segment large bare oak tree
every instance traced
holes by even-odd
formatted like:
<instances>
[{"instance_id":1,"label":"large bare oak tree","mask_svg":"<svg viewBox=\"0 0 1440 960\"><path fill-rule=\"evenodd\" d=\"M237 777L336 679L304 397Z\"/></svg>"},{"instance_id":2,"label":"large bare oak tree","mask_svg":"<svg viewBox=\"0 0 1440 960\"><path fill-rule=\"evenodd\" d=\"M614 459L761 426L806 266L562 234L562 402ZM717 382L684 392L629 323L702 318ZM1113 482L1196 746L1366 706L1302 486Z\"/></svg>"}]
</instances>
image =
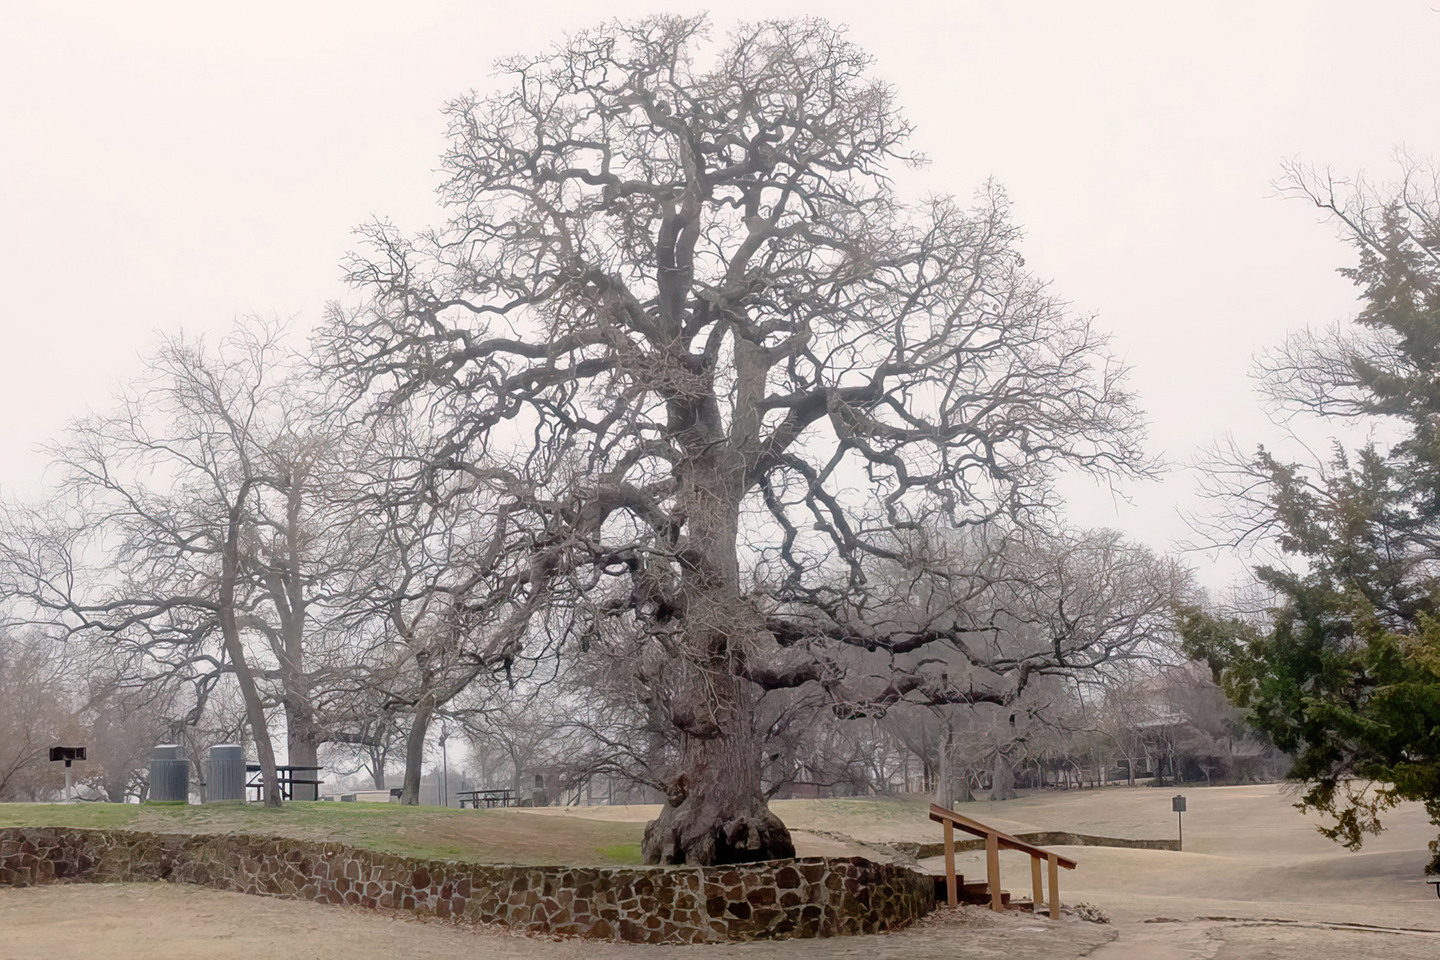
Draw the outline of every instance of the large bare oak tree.
<instances>
[{"instance_id":1,"label":"large bare oak tree","mask_svg":"<svg viewBox=\"0 0 1440 960\"><path fill-rule=\"evenodd\" d=\"M326 344L335 363L375 399L445 425L424 482L460 475L496 491L529 536L531 587L545 580L552 607L574 611L577 637L609 621L643 639L650 654L635 665L680 735L665 809L644 836L648 862L728 862L791 855L789 833L765 805L753 705L758 690L807 683L843 687L824 651L840 644L902 654L936 642L968 650L969 627L949 617L893 631L865 621L868 570L877 564L925 566L917 535L939 524L976 525L1049 508L1051 477L1063 464L1104 474L1143 471L1136 410L1102 338L1025 271L1003 193L990 185L970 210L943 196L907 205L890 177L915 165L892 90L869 73L870 59L827 22L811 19L742 26L713 44L704 18L659 17L577 33L548 54L504 62L511 83L499 93L450 103L444 227L412 239L383 222L368 229L369 250L352 261L351 278L370 293L361 309L335 312ZM900 686L961 703L966 691L918 677Z\"/></svg>"}]
</instances>

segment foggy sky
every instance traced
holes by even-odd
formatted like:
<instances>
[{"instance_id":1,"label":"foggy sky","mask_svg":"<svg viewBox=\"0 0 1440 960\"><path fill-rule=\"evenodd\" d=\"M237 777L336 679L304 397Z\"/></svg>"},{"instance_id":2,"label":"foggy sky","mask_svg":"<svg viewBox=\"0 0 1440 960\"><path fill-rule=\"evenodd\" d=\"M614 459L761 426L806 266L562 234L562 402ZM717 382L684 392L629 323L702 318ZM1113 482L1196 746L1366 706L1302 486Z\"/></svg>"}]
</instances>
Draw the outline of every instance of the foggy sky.
<instances>
[{"instance_id":1,"label":"foggy sky","mask_svg":"<svg viewBox=\"0 0 1440 960\"><path fill-rule=\"evenodd\" d=\"M1353 257L1313 208L1274 196L1280 161L1291 158L1383 179L1394 173L1393 150L1440 157L1440 16L1429 2L1012 3L797 3L772 0L727 4L711 16L718 35L739 19L819 13L850 28L917 127L913 145L933 161L911 184L967 198L991 175L1009 191L1028 266L1113 337L1151 421L1151 450L1180 465L1228 432L1245 448L1278 437L1250 386L1253 357L1294 329L1353 316L1356 290L1334 272ZM33 494L47 458L36 450L89 408L104 408L116 381L134 375L157 332L221 330L242 314L291 317L300 331L317 323L327 300L356 300L339 278L355 224L382 215L413 231L440 220L432 195L443 137L442 103L471 89L491 89L496 57L543 49L568 30L663 9L694 13L695 4L379 2L253 3L229 8L142 0L131 4L71 3L0 12L6 55L0 58L0 320L5 336L0 362L0 495ZM1187 531L1176 510L1193 507L1193 477L1177 468L1161 483L1129 486L1132 507L1084 484L1066 484L1077 523L1114 526L1162 550ZM1207 583L1218 586L1238 567L1192 555Z\"/></svg>"}]
</instances>

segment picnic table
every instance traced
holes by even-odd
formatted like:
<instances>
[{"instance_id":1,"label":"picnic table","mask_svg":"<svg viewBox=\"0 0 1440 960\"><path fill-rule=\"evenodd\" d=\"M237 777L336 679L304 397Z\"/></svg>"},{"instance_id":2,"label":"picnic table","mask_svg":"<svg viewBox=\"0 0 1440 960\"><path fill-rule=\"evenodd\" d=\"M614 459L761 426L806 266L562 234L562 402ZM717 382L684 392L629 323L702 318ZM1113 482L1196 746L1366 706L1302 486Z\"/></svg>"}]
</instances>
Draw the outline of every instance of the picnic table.
<instances>
[{"instance_id":1,"label":"picnic table","mask_svg":"<svg viewBox=\"0 0 1440 960\"><path fill-rule=\"evenodd\" d=\"M479 809L482 803L488 808L497 806L508 807L513 805L513 788L490 788L455 791L462 809L469 803L473 809Z\"/></svg>"},{"instance_id":2,"label":"picnic table","mask_svg":"<svg viewBox=\"0 0 1440 960\"><path fill-rule=\"evenodd\" d=\"M304 774L317 774L325 768L318 766L295 765L276 765L277 780L284 800L295 800L295 790L297 786L310 789L302 789L300 799L313 800L318 799L318 787L323 781L314 777L300 776ZM264 788L261 764L247 763L246 770L249 775L247 787L256 790L256 800L264 799Z\"/></svg>"}]
</instances>

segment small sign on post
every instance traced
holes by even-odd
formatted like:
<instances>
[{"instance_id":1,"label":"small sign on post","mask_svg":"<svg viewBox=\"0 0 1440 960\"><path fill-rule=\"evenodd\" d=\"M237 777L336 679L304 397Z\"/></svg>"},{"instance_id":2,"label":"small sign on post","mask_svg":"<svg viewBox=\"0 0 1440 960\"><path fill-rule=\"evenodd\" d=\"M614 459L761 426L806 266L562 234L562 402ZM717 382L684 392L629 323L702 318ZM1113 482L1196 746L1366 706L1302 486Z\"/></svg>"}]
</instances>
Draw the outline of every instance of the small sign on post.
<instances>
[{"instance_id":1,"label":"small sign on post","mask_svg":"<svg viewBox=\"0 0 1440 960\"><path fill-rule=\"evenodd\" d=\"M74 760L84 761L86 757L86 747L76 747L54 746L49 749L49 758L51 762L64 761L65 767L65 784L64 801L69 802L71 798L72 787L71 782L71 765Z\"/></svg>"},{"instance_id":2,"label":"small sign on post","mask_svg":"<svg viewBox=\"0 0 1440 960\"><path fill-rule=\"evenodd\" d=\"M1172 810L1177 813L1178 843L1179 848L1183 851L1183 814L1186 809L1186 798L1182 795L1177 795L1172 798Z\"/></svg>"}]
</instances>

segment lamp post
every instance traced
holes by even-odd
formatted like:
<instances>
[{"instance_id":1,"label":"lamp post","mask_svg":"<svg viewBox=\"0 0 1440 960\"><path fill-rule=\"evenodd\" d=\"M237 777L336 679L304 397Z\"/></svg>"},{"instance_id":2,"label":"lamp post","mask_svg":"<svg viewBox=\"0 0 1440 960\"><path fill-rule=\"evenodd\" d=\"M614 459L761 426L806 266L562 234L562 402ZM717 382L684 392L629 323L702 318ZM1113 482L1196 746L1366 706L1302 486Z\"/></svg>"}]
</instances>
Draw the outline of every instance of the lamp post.
<instances>
[{"instance_id":1,"label":"lamp post","mask_svg":"<svg viewBox=\"0 0 1440 960\"><path fill-rule=\"evenodd\" d=\"M446 744L448 736L448 728L442 726L442 732L439 739L440 744L442 748L442 776L441 780L442 802L442 806L448 807L448 756Z\"/></svg>"}]
</instances>

